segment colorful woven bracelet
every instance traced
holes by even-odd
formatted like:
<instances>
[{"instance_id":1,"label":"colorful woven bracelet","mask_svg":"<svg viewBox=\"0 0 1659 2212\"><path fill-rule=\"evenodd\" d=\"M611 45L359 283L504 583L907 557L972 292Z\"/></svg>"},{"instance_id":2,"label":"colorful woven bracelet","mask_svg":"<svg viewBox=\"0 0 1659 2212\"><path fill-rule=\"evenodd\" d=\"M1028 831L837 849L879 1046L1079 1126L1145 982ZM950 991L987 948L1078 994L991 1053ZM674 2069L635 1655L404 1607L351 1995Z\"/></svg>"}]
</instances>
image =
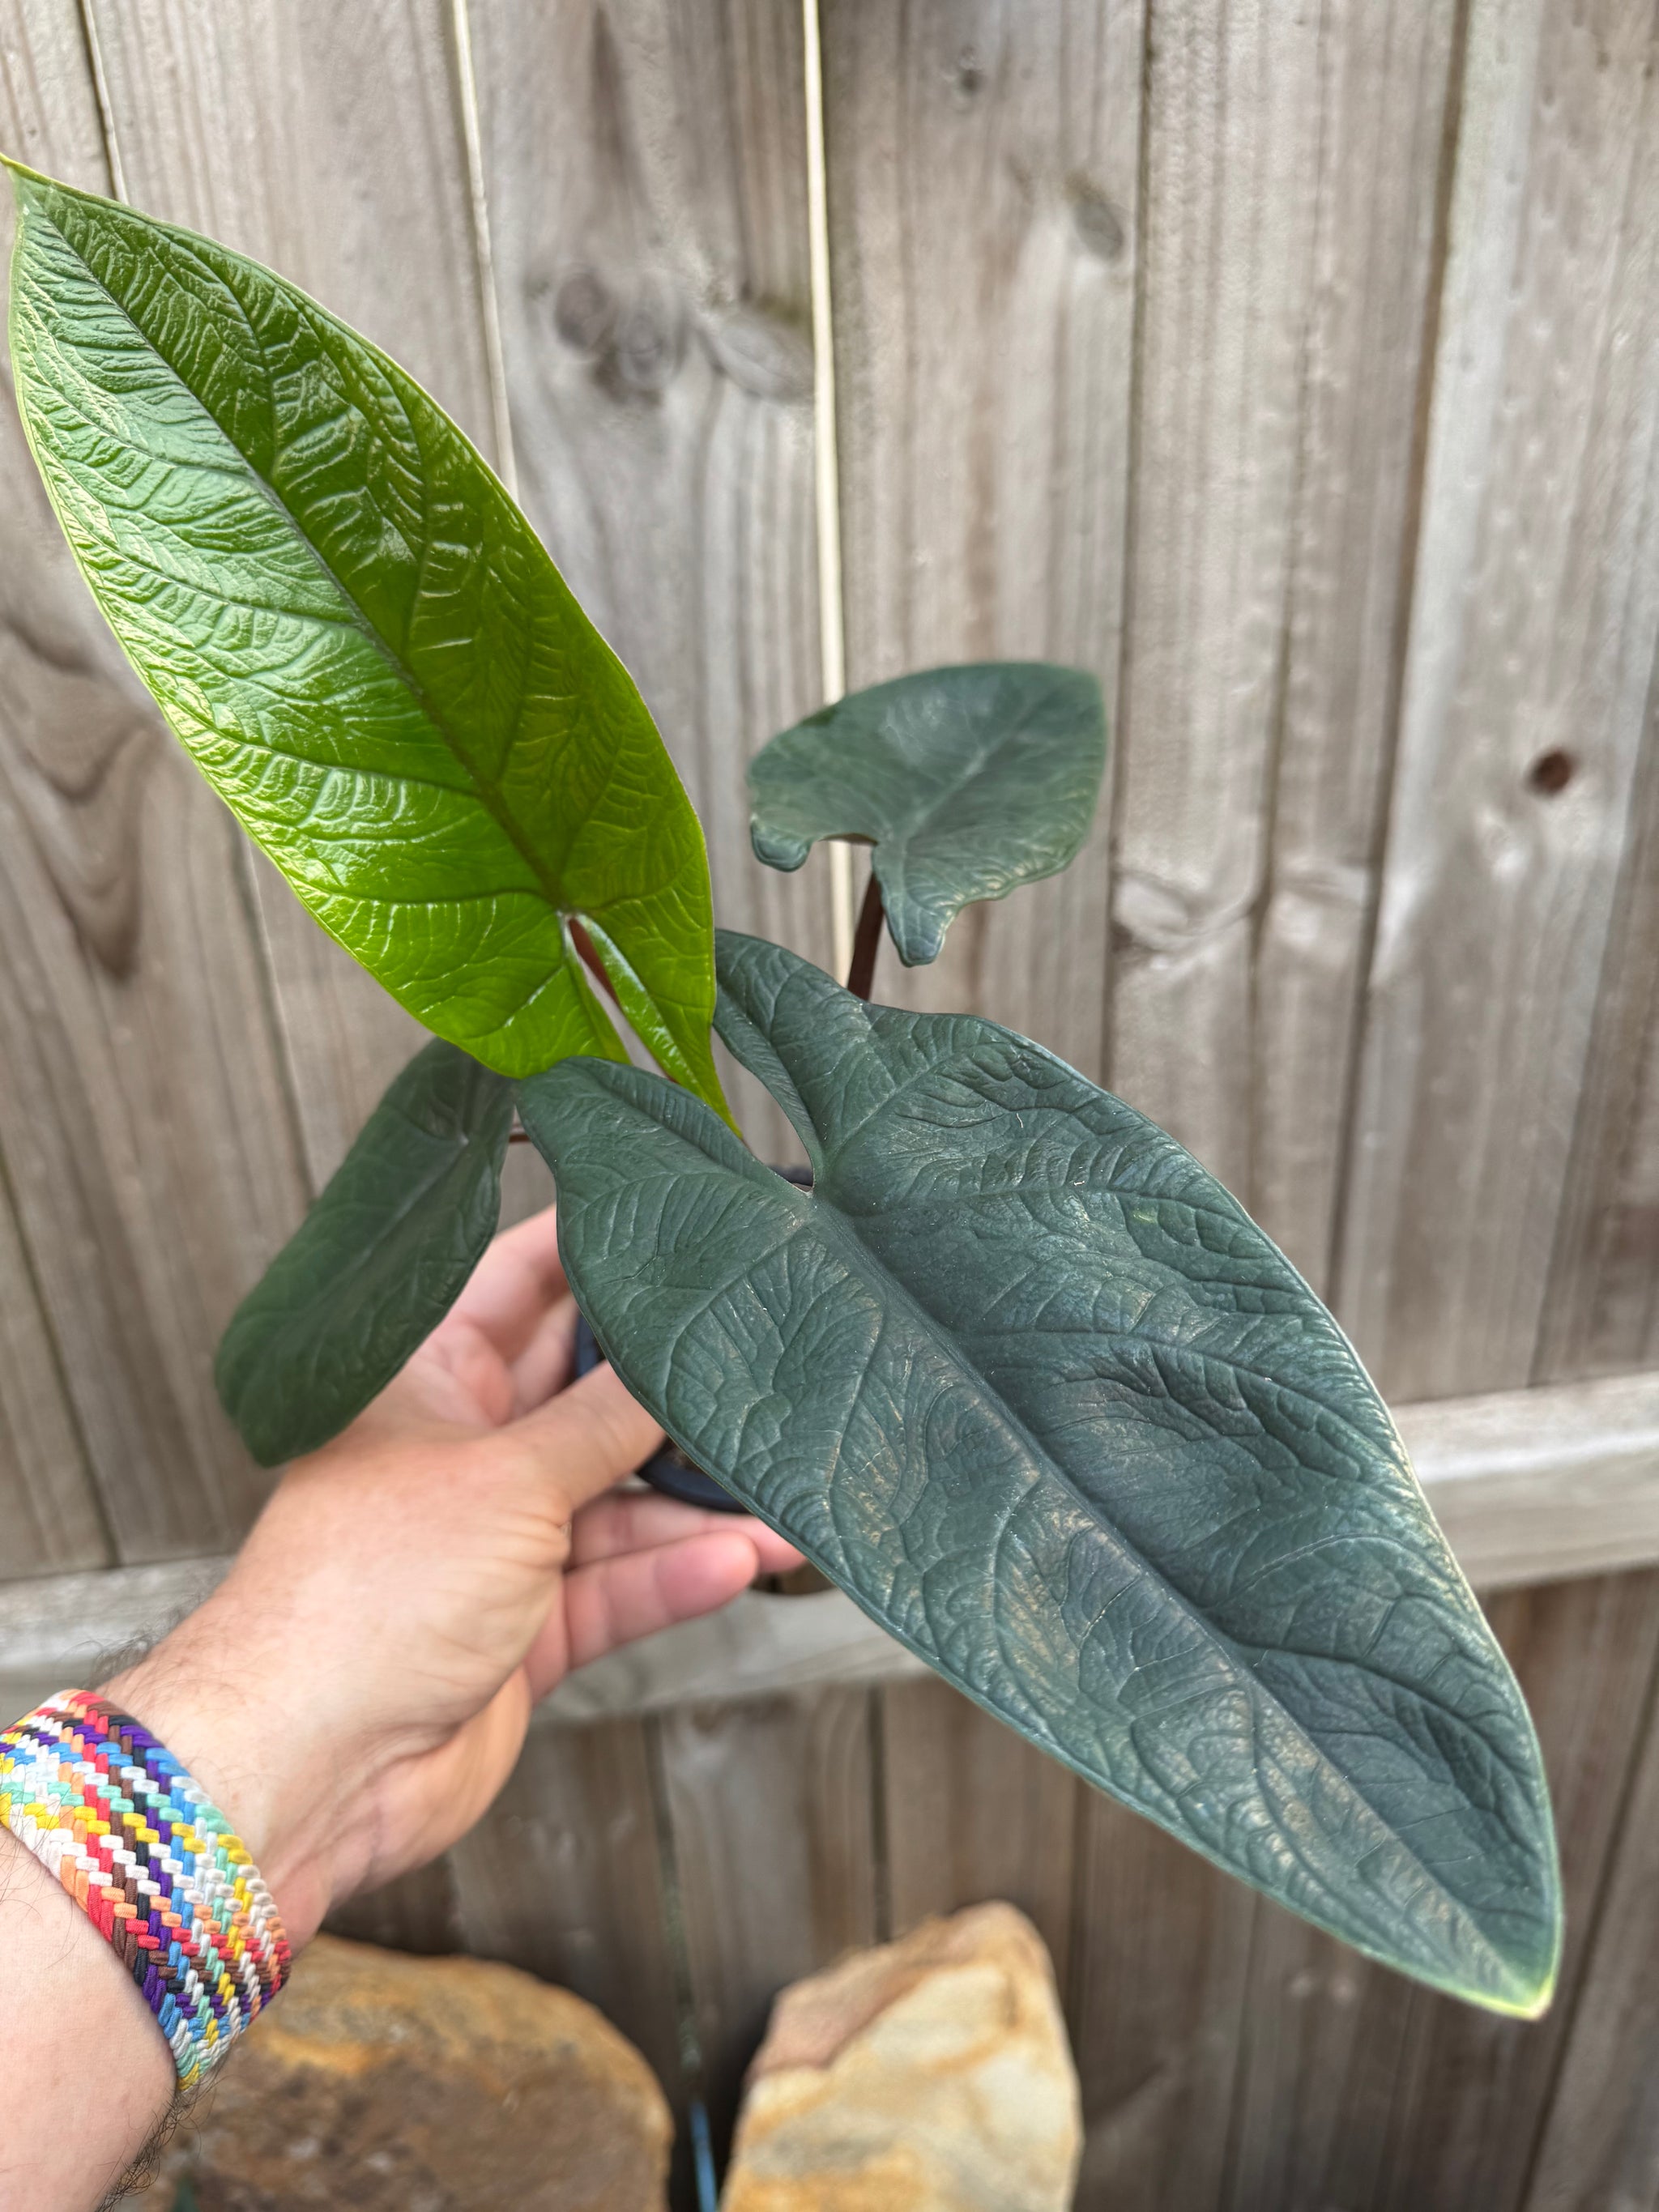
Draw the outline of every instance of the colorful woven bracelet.
<instances>
[{"instance_id":1,"label":"colorful woven bracelet","mask_svg":"<svg viewBox=\"0 0 1659 2212\"><path fill-rule=\"evenodd\" d=\"M282 1987L291 1964L289 1948L269 1891L228 1823L142 1723L90 1692L63 1692L0 1733L0 1821L50 1869L92 1918L128 1967L171 2045L181 2086L194 2083L220 2063L234 2039Z\"/></svg>"}]
</instances>

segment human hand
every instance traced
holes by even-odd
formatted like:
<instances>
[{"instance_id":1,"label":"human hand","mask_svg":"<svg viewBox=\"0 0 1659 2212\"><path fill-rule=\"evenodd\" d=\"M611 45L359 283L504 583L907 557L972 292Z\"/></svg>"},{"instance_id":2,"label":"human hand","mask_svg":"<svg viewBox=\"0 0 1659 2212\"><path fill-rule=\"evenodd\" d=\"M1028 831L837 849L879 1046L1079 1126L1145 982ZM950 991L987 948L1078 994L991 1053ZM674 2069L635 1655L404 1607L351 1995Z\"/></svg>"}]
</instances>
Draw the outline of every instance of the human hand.
<instances>
[{"instance_id":1,"label":"human hand","mask_svg":"<svg viewBox=\"0 0 1659 2212\"><path fill-rule=\"evenodd\" d=\"M795 1565L799 1554L760 1523L613 1486L649 1455L662 1433L607 1366L569 1384L576 1313L560 1269L551 1210L497 1238L453 1311L389 1389L338 1439L288 1469L220 1590L135 1667L104 1686L163 1741L234 1825L269 1883L295 1947L309 1937L333 1902L433 1857L474 1824L515 1761L532 1707L569 1671L626 1642L719 1607L764 1571Z\"/></svg>"}]
</instances>

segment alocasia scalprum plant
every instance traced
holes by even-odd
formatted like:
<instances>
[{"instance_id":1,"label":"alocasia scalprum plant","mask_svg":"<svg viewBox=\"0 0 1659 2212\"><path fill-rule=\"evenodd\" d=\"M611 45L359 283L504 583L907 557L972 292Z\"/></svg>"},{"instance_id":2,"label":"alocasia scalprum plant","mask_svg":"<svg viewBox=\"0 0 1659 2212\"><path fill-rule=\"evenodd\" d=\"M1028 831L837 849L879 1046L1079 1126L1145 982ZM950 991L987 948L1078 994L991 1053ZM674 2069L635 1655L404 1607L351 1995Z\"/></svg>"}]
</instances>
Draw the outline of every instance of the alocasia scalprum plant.
<instances>
[{"instance_id":1,"label":"alocasia scalprum plant","mask_svg":"<svg viewBox=\"0 0 1659 2212\"><path fill-rule=\"evenodd\" d=\"M303 1225L232 1321L218 1357L221 1393L251 1448L267 1464L324 1443L392 1376L459 1291L496 1223L501 1168L515 1114L553 1168L566 1272L603 1349L687 1455L791 1539L889 1631L1007 1724L1229 1869L1370 1954L1482 2005L1530 2015L1548 2002L1560 1943L1559 1881L1540 1753L1520 1692L1429 1512L1386 1410L1334 1321L1243 1210L1176 1142L1036 1043L982 1018L909 1013L866 1001L881 915L904 962L933 960L958 909L1066 866L1086 833L1106 752L1099 691L1082 673L1029 664L936 670L854 695L773 740L751 770L756 852L787 869L831 834L868 840L874 876L851 990L778 945L714 931L701 830L641 697L506 493L457 428L398 366L273 273L210 242L19 168L10 349L27 434L65 533L100 605L179 738L318 920L436 1035L394 1083ZM710 1025L793 1121L811 1165L811 1189L787 1182L745 1149L720 1095ZM632 1066L586 971L590 963L664 1073Z\"/></svg>"}]
</instances>

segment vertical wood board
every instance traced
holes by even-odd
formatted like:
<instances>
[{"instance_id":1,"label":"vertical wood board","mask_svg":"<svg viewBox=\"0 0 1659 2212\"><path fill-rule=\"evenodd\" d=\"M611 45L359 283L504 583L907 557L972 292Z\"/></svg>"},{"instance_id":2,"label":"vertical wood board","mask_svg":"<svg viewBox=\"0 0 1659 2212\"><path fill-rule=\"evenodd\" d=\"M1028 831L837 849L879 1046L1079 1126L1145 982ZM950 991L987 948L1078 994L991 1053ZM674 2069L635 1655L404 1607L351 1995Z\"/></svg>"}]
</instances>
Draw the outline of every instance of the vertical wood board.
<instances>
[{"instance_id":1,"label":"vertical wood board","mask_svg":"<svg viewBox=\"0 0 1659 2212\"><path fill-rule=\"evenodd\" d=\"M1267 848L1253 918L1249 1164L1240 1196L1318 1290L1326 1289L1345 1136L1356 1020L1376 890L1419 463L1419 409L1439 280L1444 197L1461 52L1457 9L1400 3L1322 11L1316 65L1317 133L1297 404L1295 478L1285 603L1271 714ZM1215 683L1216 672L1200 660L1191 681Z\"/></svg>"},{"instance_id":2,"label":"vertical wood board","mask_svg":"<svg viewBox=\"0 0 1659 2212\"><path fill-rule=\"evenodd\" d=\"M1659 2202L1659 1709L1650 1703L1615 1863L1602 1905L1562 2068L1548 2106L1535 2166L1525 2202L1526 2212L1653 2212Z\"/></svg>"},{"instance_id":3,"label":"vertical wood board","mask_svg":"<svg viewBox=\"0 0 1659 2212\"><path fill-rule=\"evenodd\" d=\"M1659 1363L1659 668L1656 665L1627 854L1596 1010L1585 1082L1572 1140L1566 1191L1550 1275L1534 1380L1541 1382L1643 1369Z\"/></svg>"},{"instance_id":4,"label":"vertical wood board","mask_svg":"<svg viewBox=\"0 0 1659 2212\"><path fill-rule=\"evenodd\" d=\"M145 211L199 230L274 267L387 350L421 380L488 456L495 454L495 423L484 337L471 197L445 0L288 0L278 9L251 0L167 0L138 11L112 0L92 0L90 11L127 193ZM303 911L271 865L249 849L245 855L266 937L311 1183L325 1181L395 1070L416 1049L425 1033Z\"/></svg>"},{"instance_id":5,"label":"vertical wood board","mask_svg":"<svg viewBox=\"0 0 1659 2212\"><path fill-rule=\"evenodd\" d=\"M1300 449L1325 131L1321 11L1306 6L1231 6L1153 9L1146 84L1144 216L1131 510L1131 557L1118 781L1113 920L1118 946L1112 994L1111 1085L1172 1131L1231 1188L1243 1189L1250 1171L1251 970L1255 911L1264 878Z\"/></svg>"},{"instance_id":6,"label":"vertical wood board","mask_svg":"<svg viewBox=\"0 0 1659 2212\"><path fill-rule=\"evenodd\" d=\"M35 1288L15 1208L3 1180L0 1178L0 1574L9 1577L109 1563L113 1556L83 1453L65 1377Z\"/></svg>"},{"instance_id":7,"label":"vertical wood board","mask_svg":"<svg viewBox=\"0 0 1659 2212\"><path fill-rule=\"evenodd\" d=\"M212 1347L226 1315L297 1210L302 1189L257 930L246 902L234 824L170 741L82 585L27 454L8 386L0 415L0 1154L22 1250L4 1289L9 1339L27 1344L28 1397L13 1418L58 1463L33 1474L63 1500L65 1564L109 1555L139 1560L222 1549L244 1527L262 1489L216 1403L210 1373ZM0 125L9 146L72 182L106 191L110 179L80 20L70 4L15 5L0 10ZM56 1356L25 1310L38 1294Z\"/></svg>"},{"instance_id":8,"label":"vertical wood board","mask_svg":"<svg viewBox=\"0 0 1659 2212\"><path fill-rule=\"evenodd\" d=\"M701 2074L718 2157L723 2158L734 2118L743 2072L763 2032L772 1999L782 1986L830 1963L843 1951L878 1939L877 1890L869 1692L831 1689L737 1706L684 1709L664 1717L659 1727L674 1867L688 1954Z\"/></svg>"},{"instance_id":9,"label":"vertical wood board","mask_svg":"<svg viewBox=\"0 0 1659 2212\"><path fill-rule=\"evenodd\" d=\"M1524 1382L1533 1366L1659 630L1659 32L1647 0L1603 0L1569 11L1530 0L1478 0L1472 10L1392 810L1371 969L1338 1288L1339 1310L1386 1390L1424 1398Z\"/></svg>"},{"instance_id":10,"label":"vertical wood board","mask_svg":"<svg viewBox=\"0 0 1659 2212\"><path fill-rule=\"evenodd\" d=\"M648 1723L630 1719L577 1729L532 1729L512 1778L483 1820L448 1855L459 1945L472 1954L519 1966L586 1997L640 2047L660 2079L678 2113L684 2112L676 1977L668 1937L650 1763Z\"/></svg>"},{"instance_id":11,"label":"vertical wood board","mask_svg":"<svg viewBox=\"0 0 1659 2212\"><path fill-rule=\"evenodd\" d=\"M1040 658L1084 665L1099 676L1115 719L1121 628L1137 225L1142 9L1131 0L1060 0L1043 9L935 0L823 0L822 16L848 686L856 687L924 666L984 658ZM907 973L886 943L877 967L877 999L942 1010L971 1009L1012 1024L1097 1077L1103 1067L1110 800L1103 799L1091 838L1066 874L961 916L937 964Z\"/></svg>"},{"instance_id":12,"label":"vertical wood board","mask_svg":"<svg viewBox=\"0 0 1659 2212\"><path fill-rule=\"evenodd\" d=\"M1002 1899L1030 1917L1048 1947L1063 1999L1070 1967L1074 1845L1082 1785L1073 1775L941 1680L892 1686L880 1693L881 1797L888 1936L901 1936L930 1915L946 1915L980 1902Z\"/></svg>"},{"instance_id":13,"label":"vertical wood board","mask_svg":"<svg viewBox=\"0 0 1659 2212\"><path fill-rule=\"evenodd\" d=\"M1256 1905L1255 1895L1127 1808L1087 1789L1081 1790L1070 1990L1071 2036L1082 2088L1085 2139L1075 2212L1206 2212L1219 2201L1227 2157L1228 2100Z\"/></svg>"},{"instance_id":14,"label":"vertical wood board","mask_svg":"<svg viewBox=\"0 0 1659 2212\"><path fill-rule=\"evenodd\" d=\"M523 502L573 588L639 682L705 825L717 921L781 941L827 964L830 934L824 861L790 878L761 867L749 848L745 763L768 737L821 704L800 11L765 0L632 0L604 7L593 0L497 0L471 10L482 155L505 374ZM793 1135L758 1086L738 1078L733 1100L758 1150L781 1159L799 1156Z\"/></svg>"},{"instance_id":15,"label":"vertical wood board","mask_svg":"<svg viewBox=\"0 0 1659 2212\"><path fill-rule=\"evenodd\" d=\"M1492 1622L1515 1667L1540 1730L1562 1848L1569 1942L1555 2005L1540 2022L1510 2021L1434 1994L1372 1965L1277 1908L1262 1907L1245 2009L1234 2110L1229 2212L1268 2204L1295 2212L1339 2203L1377 2212L1510 2212L1522 2202L1533 2145L1551 2081L1583 2009L1584 1959L1618 1827L1625 1775L1639 1744L1659 1644L1659 1574L1618 1575L1505 1595L1491 1606Z\"/></svg>"}]
</instances>

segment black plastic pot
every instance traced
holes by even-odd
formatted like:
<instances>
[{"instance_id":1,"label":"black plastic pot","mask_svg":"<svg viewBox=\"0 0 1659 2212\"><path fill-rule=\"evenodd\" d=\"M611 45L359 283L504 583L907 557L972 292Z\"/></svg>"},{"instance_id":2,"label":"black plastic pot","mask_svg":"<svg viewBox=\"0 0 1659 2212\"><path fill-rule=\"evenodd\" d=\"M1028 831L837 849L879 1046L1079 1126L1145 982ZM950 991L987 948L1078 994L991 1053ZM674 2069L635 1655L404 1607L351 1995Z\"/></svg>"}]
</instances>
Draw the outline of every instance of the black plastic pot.
<instances>
[{"instance_id":1,"label":"black plastic pot","mask_svg":"<svg viewBox=\"0 0 1659 2212\"><path fill-rule=\"evenodd\" d=\"M647 1485L682 1502L711 1510L742 1513L749 1510L719 1482L690 1461L672 1440L635 1472ZM575 1348L575 1373L580 1377L601 1362L603 1355L586 1317L579 1314ZM811 1172L803 1168L779 1168L775 1172L804 1189L811 1188Z\"/></svg>"}]
</instances>

